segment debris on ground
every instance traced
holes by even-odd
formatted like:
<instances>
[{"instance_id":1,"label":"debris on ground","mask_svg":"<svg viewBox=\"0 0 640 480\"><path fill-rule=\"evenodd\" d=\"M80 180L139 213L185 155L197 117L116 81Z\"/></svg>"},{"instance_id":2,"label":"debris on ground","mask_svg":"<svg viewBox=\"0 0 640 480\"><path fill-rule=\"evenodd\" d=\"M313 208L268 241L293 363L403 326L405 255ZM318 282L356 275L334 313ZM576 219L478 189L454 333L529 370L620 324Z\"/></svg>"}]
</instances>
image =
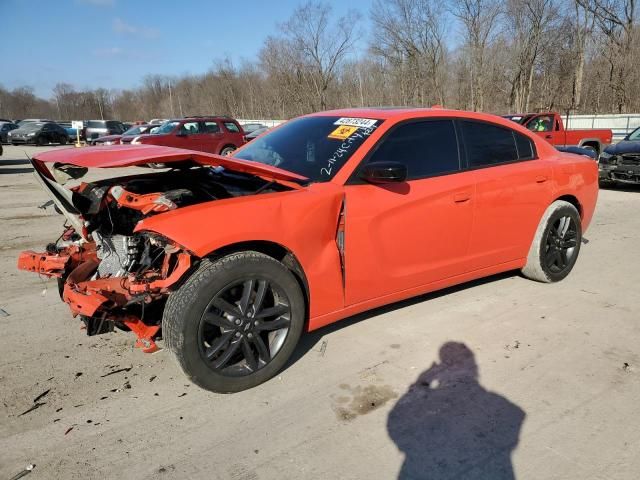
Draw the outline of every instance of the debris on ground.
<instances>
[{"instance_id":1,"label":"debris on ground","mask_svg":"<svg viewBox=\"0 0 640 480\"><path fill-rule=\"evenodd\" d=\"M33 399L33 402L36 403L47 395L51 390L52 389L47 389L47 390L43 392Z\"/></svg>"},{"instance_id":2,"label":"debris on ground","mask_svg":"<svg viewBox=\"0 0 640 480\"><path fill-rule=\"evenodd\" d=\"M130 367L126 367L115 370L112 371L103 375L101 375L101 379L102 378L118 373L122 372L126 372L130 371L133 367L132 366Z\"/></svg>"},{"instance_id":3,"label":"debris on ground","mask_svg":"<svg viewBox=\"0 0 640 480\"><path fill-rule=\"evenodd\" d=\"M185 392L181 393L183 394L178 395L178 398L186 396L188 394Z\"/></svg>"},{"instance_id":4,"label":"debris on ground","mask_svg":"<svg viewBox=\"0 0 640 480\"><path fill-rule=\"evenodd\" d=\"M5 310L1 308L0 309L0 317L6 317L11 315Z\"/></svg>"},{"instance_id":5,"label":"debris on ground","mask_svg":"<svg viewBox=\"0 0 640 480\"><path fill-rule=\"evenodd\" d=\"M69 427L65 432L64 435L66 435L74 429L74 426Z\"/></svg>"},{"instance_id":6,"label":"debris on ground","mask_svg":"<svg viewBox=\"0 0 640 480\"><path fill-rule=\"evenodd\" d=\"M25 411L18 415L18 417L25 415L35 410L44 405L46 405L46 402L36 402L35 404Z\"/></svg>"},{"instance_id":7,"label":"debris on ground","mask_svg":"<svg viewBox=\"0 0 640 480\"><path fill-rule=\"evenodd\" d=\"M320 356L324 357L325 355L328 342L327 340L323 340L320 347L319 352Z\"/></svg>"},{"instance_id":8,"label":"debris on ground","mask_svg":"<svg viewBox=\"0 0 640 480\"><path fill-rule=\"evenodd\" d=\"M149 382L153 382L157 377L158 376L154 375L149 378Z\"/></svg>"},{"instance_id":9,"label":"debris on ground","mask_svg":"<svg viewBox=\"0 0 640 480\"><path fill-rule=\"evenodd\" d=\"M623 371L627 372L628 373L632 371L632 367L631 366L628 362L624 362L622 367Z\"/></svg>"},{"instance_id":10,"label":"debris on ground","mask_svg":"<svg viewBox=\"0 0 640 480\"><path fill-rule=\"evenodd\" d=\"M17 480L29 474L35 468L35 464L28 464L23 470L12 477L11 476L10 480Z\"/></svg>"}]
</instances>

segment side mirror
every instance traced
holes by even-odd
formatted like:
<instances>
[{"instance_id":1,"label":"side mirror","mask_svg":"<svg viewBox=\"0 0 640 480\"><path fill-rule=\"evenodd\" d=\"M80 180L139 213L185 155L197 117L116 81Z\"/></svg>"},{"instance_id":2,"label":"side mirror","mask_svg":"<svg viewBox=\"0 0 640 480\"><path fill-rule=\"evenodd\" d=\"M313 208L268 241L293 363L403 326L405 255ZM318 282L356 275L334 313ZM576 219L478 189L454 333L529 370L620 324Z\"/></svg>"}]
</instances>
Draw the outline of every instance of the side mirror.
<instances>
[{"instance_id":1,"label":"side mirror","mask_svg":"<svg viewBox=\"0 0 640 480\"><path fill-rule=\"evenodd\" d=\"M398 183L406 181L407 177L407 167L403 163L389 161L387 162L374 162L366 165L360 173L359 178L373 184Z\"/></svg>"},{"instance_id":2,"label":"side mirror","mask_svg":"<svg viewBox=\"0 0 640 480\"><path fill-rule=\"evenodd\" d=\"M178 137L186 137L187 135L187 133L183 131L179 131L176 135Z\"/></svg>"}]
</instances>

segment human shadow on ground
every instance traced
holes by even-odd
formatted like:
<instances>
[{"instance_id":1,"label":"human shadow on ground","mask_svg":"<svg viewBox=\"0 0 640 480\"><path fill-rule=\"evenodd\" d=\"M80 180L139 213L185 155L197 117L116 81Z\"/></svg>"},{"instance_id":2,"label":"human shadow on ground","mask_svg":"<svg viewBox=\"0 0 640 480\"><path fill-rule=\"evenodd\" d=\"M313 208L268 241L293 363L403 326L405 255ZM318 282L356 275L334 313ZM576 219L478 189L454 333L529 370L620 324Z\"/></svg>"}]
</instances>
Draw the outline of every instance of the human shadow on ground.
<instances>
[{"instance_id":1,"label":"human shadow on ground","mask_svg":"<svg viewBox=\"0 0 640 480\"><path fill-rule=\"evenodd\" d=\"M388 416L387 427L389 435L405 458L398 478L402 480L415 479L441 480L446 479L515 480L511 455L518 443L519 433L526 414L523 410L503 397L482 387L478 381L478 368L472 351L464 343L448 342L440 347L440 363L435 363L418 377L416 381L398 401Z\"/></svg>"}]
</instances>

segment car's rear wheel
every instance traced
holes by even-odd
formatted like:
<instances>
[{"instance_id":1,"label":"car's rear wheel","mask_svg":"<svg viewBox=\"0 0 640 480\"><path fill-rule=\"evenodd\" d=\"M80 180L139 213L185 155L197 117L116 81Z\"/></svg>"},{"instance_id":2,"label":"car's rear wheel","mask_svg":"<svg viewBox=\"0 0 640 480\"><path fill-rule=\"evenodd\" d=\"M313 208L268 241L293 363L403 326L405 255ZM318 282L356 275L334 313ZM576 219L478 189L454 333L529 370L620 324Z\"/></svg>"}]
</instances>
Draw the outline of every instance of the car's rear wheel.
<instances>
[{"instance_id":1,"label":"car's rear wheel","mask_svg":"<svg viewBox=\"0 0 640 480\"><path fill-rule=\"evenodd\" d=\"M47 144L45 137L43 135L39 135L36 139L36 145L41 146L43 146Z\"/></svg>"},{"instance_id":2,"label":"car's rear wheel","mask_svg":"<svg viewBox=\"0 0 640 480\"><path fill-rule=\"evenodd\" d=\"M59 141L60 145L66 145L67 143L67 137L63 136L60 136Z\"/></svg>"},{"instance_id":3,"label":"car's rear wheel","mask_svg":"<svg viewBox=\"0 0 640 480\"><path fill-rule=\"evenodd\" d=\"M582 237L582 231L580 215L575 206L568 202L559 200L552 203L544 213L534 237L528 256L526 265L521 272L528 278L538 281L548 283L559 281L565 278L571 271L577 259L580 249Z\"/></svg>"},{"instance_id":4,"label":"car's rear wheel","mask_svg":"<svg viewBox=\"0 0 640 480\"><path fill-rule=\"evenodd\" d=\"M236 150L236 147L234 146L226 146L221 150L220 155L224 156L228 156L229 155L234 151Z\"/></svg>"},{"instance_id":5,"label":"car's rear wheel","mask_svg":"<svg viewBox=\"0 0 640 480\"><path fill-rule=\"evenodd\" d=\"M303 329L305 314L304 298L296 278L284 265L273 258L258 252L246 251L228 255L215 260L204 260L196 272L176 291L169 296L163 316L163 335L168 349L173 352L186 375L195 383L205 389L220 393L238 392L258 385L275 375L285 364L293 352Z\"/></svg>"}]
</instances>

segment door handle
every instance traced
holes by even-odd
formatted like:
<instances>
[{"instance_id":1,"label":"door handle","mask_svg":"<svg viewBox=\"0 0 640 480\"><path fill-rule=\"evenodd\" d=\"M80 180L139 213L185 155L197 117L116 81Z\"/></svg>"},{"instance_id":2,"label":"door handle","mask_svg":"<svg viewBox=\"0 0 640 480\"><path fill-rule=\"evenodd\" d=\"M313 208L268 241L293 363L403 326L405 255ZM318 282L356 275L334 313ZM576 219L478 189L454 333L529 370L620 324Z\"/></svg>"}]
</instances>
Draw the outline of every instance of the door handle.
<instances>
[{"instance_id":1,"label":"door handle","mask_svg":"<svg viewBox=\"0 0 640 480\"><path fill-rule=\"evenodd\" d=\"M460 193L454 194L453 198L455 203L461 203L466 202L471 199L471 194L467 192L462 192Z\"/></svg>"},{"instance_id":2,"label":"door handle","mask_svg":"<svg viewBox=\"0 0 640 480\"><path fill-rule=\"evenodd\" d=\"M550 134L548 134L544 136L546 137L544 138L548 139L552 139L554 137Z\"/></svg>"},{"instance_id":3,"label":"door handle","mask_svg":"<svg viewBox=\"0 0 640 480\"><path fill-rule=\"evenodd\" d=\"M543 183L547 181L548 180L547 176L541 175L537 175L535 179L536 183Z\"/></svg>"}]
</instances>

